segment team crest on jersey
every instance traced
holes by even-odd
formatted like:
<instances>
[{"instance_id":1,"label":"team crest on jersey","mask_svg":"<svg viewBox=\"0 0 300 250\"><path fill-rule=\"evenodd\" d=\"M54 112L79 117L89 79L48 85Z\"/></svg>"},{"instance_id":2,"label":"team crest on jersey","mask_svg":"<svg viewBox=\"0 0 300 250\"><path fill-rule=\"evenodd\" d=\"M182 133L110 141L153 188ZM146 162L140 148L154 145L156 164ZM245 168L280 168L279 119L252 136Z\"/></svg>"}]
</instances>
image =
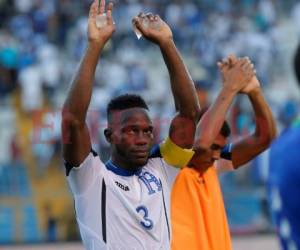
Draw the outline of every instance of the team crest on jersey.
<instances>
[{"instance_id":1,"label":"team crest on jersey","mask_svg":"<svg viewBox=\"0 0 300 250\"><path fill-rule=\"evenodd\" d=\"M139 177L139 178L146 186L148 190L148 193L149 195L153 194L162 190L162 186L161 183L158 178L151 173L147 171L144 171Z\"/></svg>"},{"instance_id":2,"label":"team crest on jersey","mask_svg":"<svg viewBox=\"0 0 300 250\"><path fill-rule=\"evenodd\" d=\"M115 184L120 188L125 191L130 191L129 187L120 183L117 181L115 181Z\"/></svg>"}]
</instances>

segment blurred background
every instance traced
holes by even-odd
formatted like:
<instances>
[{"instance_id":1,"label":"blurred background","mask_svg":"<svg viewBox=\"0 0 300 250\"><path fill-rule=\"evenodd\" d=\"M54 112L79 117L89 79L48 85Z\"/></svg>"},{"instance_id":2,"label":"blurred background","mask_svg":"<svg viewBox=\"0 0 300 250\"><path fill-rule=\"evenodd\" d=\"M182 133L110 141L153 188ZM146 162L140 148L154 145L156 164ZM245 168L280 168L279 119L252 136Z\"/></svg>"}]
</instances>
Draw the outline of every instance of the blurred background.
<instances>
[{"instance_id":1,"label":"blurred background","mask_svg":"<svg viewBox=\"0 0 300 250\"><path fill-rule=\"evenodd\" d=\"M0 0L0 240L1 250L17 243L16 249L38 249L32 247L26 248L23 244L36 243L78 241L79 237L73 209L73 202L65 178L65 173L61 156L60 133L61 108L74 73L86 46L87 14L91 0ZM155 134L157 142L166 136L169 123L174 113L174 105L168 82L168 74L158 48L143 39L138 40L132 30L131 19L141 11L157 13L171 26L175 41L195 82L202 107L210 104L220 88L221 80L215 63L232 52L240 56L249 56L254 63L266 97L276 118L280 133L293 122L299 111L300 92L296 86L292 65L293 57L300 35L300 3L295 0L172 0L120 0L115 2L114 17L118 29L105 49L100 65L97 70L94 91L88 118L94 148L101 154L103 161L108 158L109 148L102 134L106 125L105 110L108 100L113 96L126 92L140 93L150 105L156 128ZM278 249L268 203L265 184L268 173L268 152L265 152L242 169L221 176L221 180L226 208L236 250L241 249ZM246 96L238 96L228 116L233 133L230 139L235 140L254 130L253 112ZM64 245L61 249L78 249Z\"/></svg>"}]
</instances>

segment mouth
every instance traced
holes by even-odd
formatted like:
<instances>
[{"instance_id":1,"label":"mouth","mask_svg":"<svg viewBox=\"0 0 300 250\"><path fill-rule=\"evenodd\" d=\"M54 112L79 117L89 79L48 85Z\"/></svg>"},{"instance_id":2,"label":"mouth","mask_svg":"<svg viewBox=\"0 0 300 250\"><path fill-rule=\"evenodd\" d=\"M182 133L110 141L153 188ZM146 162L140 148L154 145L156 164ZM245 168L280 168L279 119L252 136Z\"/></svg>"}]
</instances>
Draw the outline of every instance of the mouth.
<instances>
[{"instance_id":1,"label":"mouth","mask_svg":"<svg viewBox=\"0 0 300 250\"><path fill-rule=\"evenodd\" d=\"M132 151L132 153L135 157L140 158L147 158L149 154L149 151L147 150L135 150L137 151Z\"/></svg>"}]
</instances>

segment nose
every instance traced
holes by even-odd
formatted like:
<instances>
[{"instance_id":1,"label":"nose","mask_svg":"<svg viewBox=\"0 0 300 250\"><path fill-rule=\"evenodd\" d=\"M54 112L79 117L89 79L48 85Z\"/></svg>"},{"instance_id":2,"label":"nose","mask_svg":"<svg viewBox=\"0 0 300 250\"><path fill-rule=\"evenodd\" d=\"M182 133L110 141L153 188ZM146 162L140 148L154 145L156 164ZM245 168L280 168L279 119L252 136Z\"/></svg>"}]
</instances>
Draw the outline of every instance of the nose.
<instances>
[{"instance_id":1,"label":"nose","mask_svg":"<svg viewBox=\"0 0 300 250\"><path fill-rule=\"evenodd\" d=\"M139 132L136 136L135 144L138 145L142 146L150 144L149 143L149 139L143 132Z\"/></svg>"}]
</instances>

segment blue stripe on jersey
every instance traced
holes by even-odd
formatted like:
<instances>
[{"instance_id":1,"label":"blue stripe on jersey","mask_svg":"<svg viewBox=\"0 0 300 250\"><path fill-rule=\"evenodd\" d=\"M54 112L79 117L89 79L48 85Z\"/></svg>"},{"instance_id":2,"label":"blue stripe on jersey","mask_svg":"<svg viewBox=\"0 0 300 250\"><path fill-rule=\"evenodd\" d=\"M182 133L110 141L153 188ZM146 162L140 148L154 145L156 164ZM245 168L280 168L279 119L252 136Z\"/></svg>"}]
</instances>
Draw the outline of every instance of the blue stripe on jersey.
<instances>
[{"instance_id":1,"label":"blue stripe on jersey","mask_svg":"<svg viewBox=\"0 0 300 250\"><path fill-rule=\"evenodd\" d=\"M104 179L102 181L101 201L101 210L102 226L102 236L103 240L106 244L107 240L106 227L106 185Z\"/></svg>"},{"instance_id":2,"label":"blue stripe on jersey","mask_svg":"<svg viewBox=\"0 0 300 250\"><path fill-rule=\"evenodd\" d=\"M169 241L170 239L170 230L169 221L167 213L165 201L164 192L161 180L159 180L162 188L162 192L163 202L165 217L167 225L168 233Z\"/></svg>"},{"instance_id":3,"label":"blue stripe on jersey","mask_svg":"<svg viewBox=\"0 0 300 250\"><path fill-rule=\"evenodd\" d=\"M139 175L141 173L142 167L137 169L138 170L127 170L119 167L113 164L111 160L110 160L105 163L106 168L116 174L122 176L128 176Z\"/></svg>"}]
</instances>

